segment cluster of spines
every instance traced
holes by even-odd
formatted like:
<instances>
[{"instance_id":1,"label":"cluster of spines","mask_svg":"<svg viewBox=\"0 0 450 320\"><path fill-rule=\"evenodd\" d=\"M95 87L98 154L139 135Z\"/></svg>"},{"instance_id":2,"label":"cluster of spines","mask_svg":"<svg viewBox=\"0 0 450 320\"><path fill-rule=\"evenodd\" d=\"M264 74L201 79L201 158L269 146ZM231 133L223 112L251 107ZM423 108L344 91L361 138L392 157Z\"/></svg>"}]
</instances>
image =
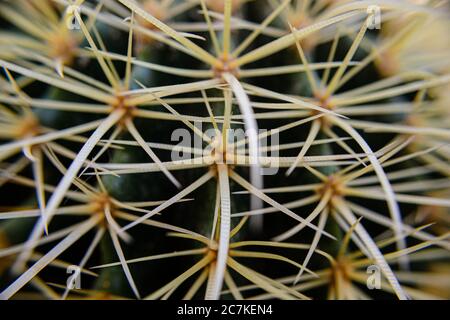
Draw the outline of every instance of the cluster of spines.
<instances>
[{"instance_id":1,"label":"cluster of spines","mask_svg":"<svg viewBox=\"0 0 450 320\"><path fill-rule=\"evenodd\" d=\"M16 195L0 215L4 222L0 255L6 281L1 298L27 295L28 284L43 298L79 297L110 298L133 294L135 298L166 299L170 297L218 299L222 297L301 299L317 298L346 299L367 299L365 268L373 264L382 272L381 290L402 298L445 297L445 289L435 295L426 288L428 279L447 279L448 271L422 271L440 264L433 261L448 257L446 213L449 184L447 107L449 75L448 45L445 41L417 46L418 39L427 39L430 33L443 31L450 21L439 10L444 4L432 1L420 6L411 1L242 1L79 1L51 1L23 0L1 6L5 26L0 35L2 76L0 94L2 183L6 195L27 188L36 189L28 200ZM57 283L54 269L76 264L86 276L98 276L90 289L76 291ZM135 263L169 258L178 260L193 258L192 265L154 268L145 273L134 267ZM200 148L175 146L169 135L178 128L185 128L202 141ZM247 128L248 136L239 141L229 141L226 134L230 128ZM265 163L276 164L279 174L262 178L260 171ZM280 144L260 147L261 140L279 133ZM370 31L376 13L384 14L379 33ZM191 155L189 160L170 159L172 149ZM197 128L198 122L217 131L213 139ZM169 237L198 242L182 251L184 243ZM132 259L129 255L146 255L148 247L159 254ZM237 146L247 146L248 152L235 153ZM70 250L82 257L77 261L71 260ZM430 222L441 228L430 233ZM262 266L257 260L272 262ZM98 266L90 271L93 260Z\"/></svg>"}]
</instances>

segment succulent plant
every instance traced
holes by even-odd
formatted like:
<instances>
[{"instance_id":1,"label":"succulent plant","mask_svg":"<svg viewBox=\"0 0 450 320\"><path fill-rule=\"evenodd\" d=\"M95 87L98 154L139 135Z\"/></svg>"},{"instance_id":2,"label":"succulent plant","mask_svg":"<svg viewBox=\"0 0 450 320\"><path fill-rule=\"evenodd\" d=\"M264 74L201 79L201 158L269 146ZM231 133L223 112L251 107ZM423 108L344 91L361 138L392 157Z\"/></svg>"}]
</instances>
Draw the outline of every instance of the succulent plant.
<instances>
[{"instance_id":1,"label":"succulent plant","mask_svg":"<svg viewBox=\"0 0 450 320\"><path fill-rule=\"evenodd\" d=\"M450 21L448 1L378 0L349 1L313 0L20 0L0 2L0 255L0 295L1 299L356 299L449 299L450 129L449 125L450 43L447 33Z\"/></svg>"}]
</instances>

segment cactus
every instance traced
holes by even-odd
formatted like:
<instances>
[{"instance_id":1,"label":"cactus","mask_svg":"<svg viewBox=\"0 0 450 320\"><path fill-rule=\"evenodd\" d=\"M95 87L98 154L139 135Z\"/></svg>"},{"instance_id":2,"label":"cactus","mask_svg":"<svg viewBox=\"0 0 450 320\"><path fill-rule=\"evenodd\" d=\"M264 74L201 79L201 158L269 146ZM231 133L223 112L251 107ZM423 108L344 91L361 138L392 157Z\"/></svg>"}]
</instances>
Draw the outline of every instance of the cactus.
<instances>
[{"instance_id":1,"label":"cactus","mask_svg":"<svg viewBox=\"0 0 450 320\"><path fill-rule=\"evenodd\" d=\"M448 299L449 266L448 215L450 186L449 143L450 42L446 34L450 23L447 1L331 0L21 0L0 2L0 195L0 299L365 299L390 298L407 299Z\"/></svg>"}]
</instances>

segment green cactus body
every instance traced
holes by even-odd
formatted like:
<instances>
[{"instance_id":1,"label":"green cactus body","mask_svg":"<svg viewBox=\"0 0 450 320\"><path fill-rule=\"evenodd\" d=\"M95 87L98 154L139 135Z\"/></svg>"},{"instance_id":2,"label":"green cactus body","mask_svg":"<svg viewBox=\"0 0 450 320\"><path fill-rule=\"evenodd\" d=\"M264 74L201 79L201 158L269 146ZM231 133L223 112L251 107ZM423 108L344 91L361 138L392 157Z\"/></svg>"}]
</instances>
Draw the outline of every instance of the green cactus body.
<instances>
[{"instance_id":1,"label":"green cactus body","mask_svg":"<svg viewBox=\"0 0 450 320\"><path fill-rule=\"evenodd\" d=\"M191 1L129 0L93 1L19 0L0 3L0 232L0 299L20 298L59 299L356 299L377 298L448 299L448 216L450 185L448 108L450 79L447 2L443 1L349 1L207 0ZM64 268L81 267L82 288L69 288ZM379 268L383 286L376 292L367 287L367 271L374 266Z\"/></svg>"}]
</instances>

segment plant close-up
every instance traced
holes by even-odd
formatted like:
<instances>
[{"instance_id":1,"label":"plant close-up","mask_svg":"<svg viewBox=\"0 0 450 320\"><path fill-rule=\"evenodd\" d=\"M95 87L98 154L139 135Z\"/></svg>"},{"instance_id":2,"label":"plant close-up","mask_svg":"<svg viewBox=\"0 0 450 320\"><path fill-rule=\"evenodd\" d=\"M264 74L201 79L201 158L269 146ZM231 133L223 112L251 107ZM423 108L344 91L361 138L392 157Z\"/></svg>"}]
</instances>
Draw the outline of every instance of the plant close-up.
<instances>
[{"instance_id":1,"label":"plant close-up","mask_svg":"<svg viewBox=\"0 0 450 320\"><path fill-rule=\"evenodd\" d=\"M376 299L450 300L450 2L443 0L0 0L0 300L141 300L363 300Z\"/></svg>"}]
</instances>

